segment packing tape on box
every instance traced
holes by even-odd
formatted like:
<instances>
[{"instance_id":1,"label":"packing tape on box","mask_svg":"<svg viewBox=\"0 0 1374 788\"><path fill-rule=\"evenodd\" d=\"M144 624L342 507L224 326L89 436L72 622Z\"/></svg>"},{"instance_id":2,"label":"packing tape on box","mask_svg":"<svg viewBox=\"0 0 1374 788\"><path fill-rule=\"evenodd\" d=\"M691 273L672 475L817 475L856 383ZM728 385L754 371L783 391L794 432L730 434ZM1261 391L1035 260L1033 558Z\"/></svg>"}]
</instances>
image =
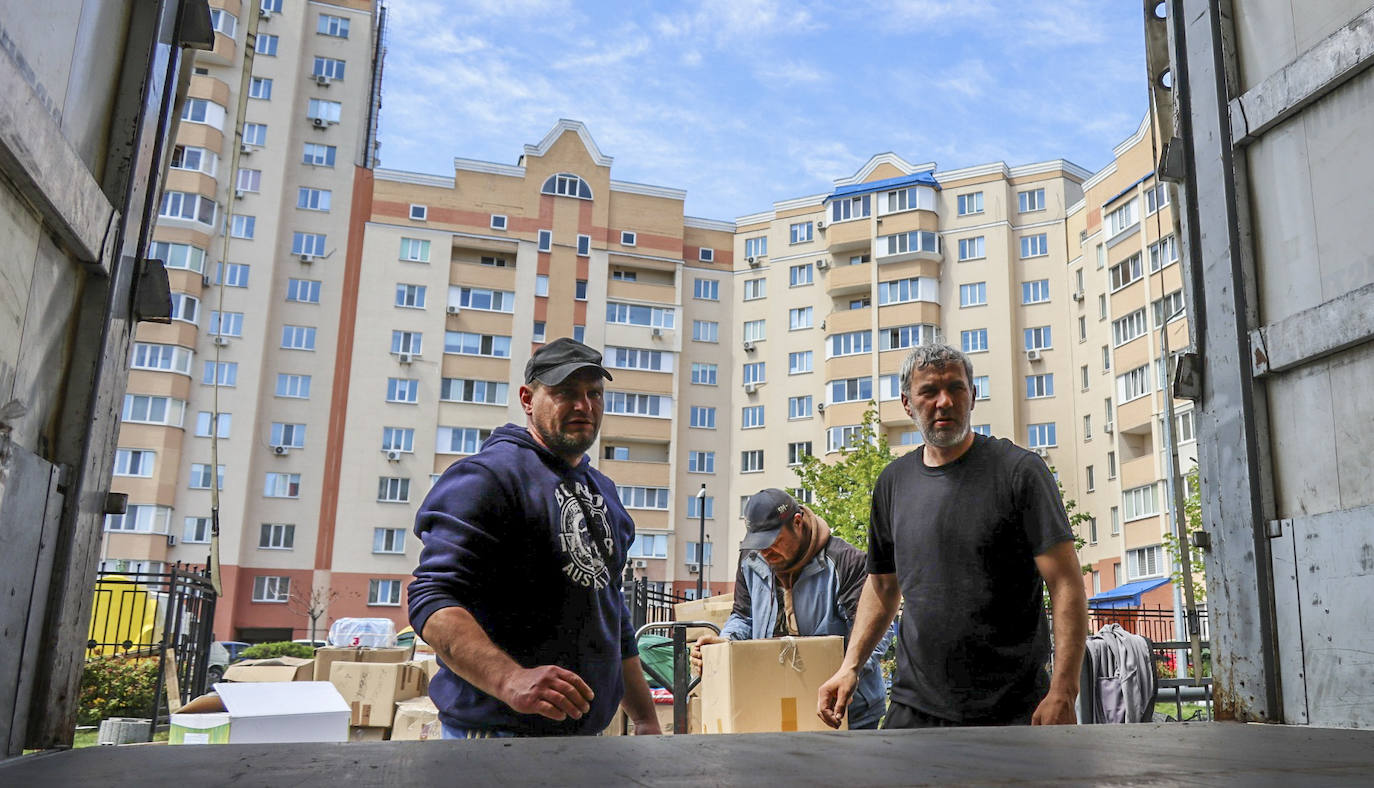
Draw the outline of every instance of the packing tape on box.
<instances>
[{"instance_id":1,"label":"packing tape on box","mask_svg":"<svg viewBox=\"0 0 1374 788\"><path fill-rule=\"evenodd\" d=\"M780 730L784 732L794 732L798 730L797 702L797 698L793 697L788 697L780 699Z\"/></svg>"},{"instance_id":2,"label":"packing tape on box","mask_svg":"<svg viewBox=\"0 0 1374 788\"><path fill-rule=\"evenodd\" d=\"M804 662L800 656L798 646L794 637L787 636L782 639L782 645L778 659L779 664L787 664L789 657L791 661L791 667L798 672L802 672L805 666Z\"/></svg>"}]
</instances>

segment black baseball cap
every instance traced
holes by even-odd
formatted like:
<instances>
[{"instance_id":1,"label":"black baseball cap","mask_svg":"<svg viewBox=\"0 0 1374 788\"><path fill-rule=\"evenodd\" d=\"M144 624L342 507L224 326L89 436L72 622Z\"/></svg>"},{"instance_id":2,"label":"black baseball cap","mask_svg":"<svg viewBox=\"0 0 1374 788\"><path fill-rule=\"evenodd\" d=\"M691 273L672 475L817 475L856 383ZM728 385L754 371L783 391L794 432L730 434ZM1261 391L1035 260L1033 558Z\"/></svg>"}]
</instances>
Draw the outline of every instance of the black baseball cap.
<instances>
[{"instance_id":1,"label":"black baseball cap","mask_svg":"<svg viewBox=\"0 0 1374 788\"><path fill-rule=\"evenodd\" d=\"M546 385L556 386L562 382L570 375L586 367L595 367L606 380L613 380L612 376L602 365L602 354L586 345L571 338L562 337L542 346L532 354L525 368L525 383L529 384L536 379Z\"/></svg>"},{"instance_id":2,"label":"black baseball cap","mask_svg":"<svg viewBox=\"0 0 1374 788\"><path fill-rule=\"evenodd\" d=\"M768 488L753 495L745 504L744 511L746 522L746 535L739 548L743 550L761 550L770 546L776 539L782 525L792 520L801 507L793 497L780 489Z\"/></svg>"}]
</instances>

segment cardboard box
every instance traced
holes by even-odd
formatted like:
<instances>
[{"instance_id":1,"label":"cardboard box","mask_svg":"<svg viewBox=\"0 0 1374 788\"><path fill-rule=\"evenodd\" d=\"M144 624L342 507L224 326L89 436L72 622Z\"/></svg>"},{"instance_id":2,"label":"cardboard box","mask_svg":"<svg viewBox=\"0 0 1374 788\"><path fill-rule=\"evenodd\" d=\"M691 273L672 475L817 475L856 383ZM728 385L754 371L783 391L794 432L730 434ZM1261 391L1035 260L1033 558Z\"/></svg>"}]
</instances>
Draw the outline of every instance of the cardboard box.
<instances>
[{"instance_id":1,"label":"cardboard box","mask_svg":"<svg viewBox=\"0 0 1374 788\"><path fill-rule=\"evenodd\" d=\"M706 733L782 732L787 731L830 731L815 713L819 687L839 669L844 653L843 637L838 636L733 641L705 646L702 650L701 715Z\"/></svg>"},{"instance_id":2,"label":"cardboard box","mask_svg":"<svg viewBox=\"0 0 1374 788\"><path fill-rule=\"evenodd\" d=\"M723 628L733 608L733 593L674 604L675 621L707 621L713 623L719 628ZM704 628L694 628L687 631L687 639L689 643L694 642L700 636L714 633Z\"/></svg>"},{"instance_id":3,"label":"cardboard box","mask_svg":"<svg viewBox=\"0 0 1374 788\"><path fill-rule=\"evenodd\" d=\"M348 742L359 742L382 741L387 740L388 729L375 727L349 726Z\"/></svg>"},{"instance_id":4,"label":"cardboard box","mask_svg":"<svg viewBox=\"0 0 1374 788\"><path fill-rule=\"evenodd\" d=\"M269 659L243 660L228 667L223 676L224 682L287 682L298 681L307 682L312 680L314 673L314 661L310 659L284 656Z\"/></svg>"},{"instance_id":5,"label":"cardboard box","mask_svg":"<svg viewBox=\"0 0 1374 788\"><path fill-rule=\"evenodd\" d=\"M410 659L411 649L407 647L373 648L341 647L326 646L316 649L314 676L314 681L329 681L332 664L338 662L393 663L405 662Z\"/></svg>"},{"instance_id":6,"label":"cardboard box","mask_svg":"<svg viewBox=\"0 0 1374 788\"><path fill-rule=\"evenodd\" d=\"M417 652L416 657L411 661L422 667L426 673L428 679L432 680L437 673L441 664L435 655L431 654L425 655Z\"/></svg>"},{"instance_id":7,"label":"cardboard box","mask_svg":"<svg viewBox=\"0 0 1374 788\"><path fill-rule=\"evenodd\" d=\"M442 738L442 726L438 716L437 709L428 695L397 702L391 732L391 741L437 740Z\"/></svg>"},{"instance_id":8,"label":"cardboard box","mask_svg":"<svg viewBox=\"0 0 1374 788\"><path fill-rule=\"evenodd\" d=\"M350 725L387 728L392 725L396 702L424 695L427 691L427 677L422 667L413 663L370 663L336 662L331 666L330 681L337 689L352 710Z\"/></svg>"},{"instance_id":9,"label":"cardboard box","mask_svg":"<svg viewBox=\"0 0 1374 788\"><path fill-rule=\"evenodd\" d=\"M282 743L315 742L343 742L348 740L350 708L331 682L295 682L238 683L222 682L215 684L224 711L172 714L168 742L175 745L198 744Z\"/></svg>"}]
</instances>

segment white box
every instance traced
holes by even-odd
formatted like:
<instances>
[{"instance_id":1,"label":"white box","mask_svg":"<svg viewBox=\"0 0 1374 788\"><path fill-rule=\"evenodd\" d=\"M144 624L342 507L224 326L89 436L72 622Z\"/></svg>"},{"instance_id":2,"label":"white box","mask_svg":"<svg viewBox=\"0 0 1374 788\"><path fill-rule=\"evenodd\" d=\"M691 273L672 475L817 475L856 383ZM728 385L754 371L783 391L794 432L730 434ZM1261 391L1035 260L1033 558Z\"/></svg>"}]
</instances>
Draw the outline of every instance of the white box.
<instances>
[{"instance_id":1,"label":"white box","mask_svg":"<svg viewBox=\"0 0 1374 788\"><path fill-rule=\"evenodd\" d=\"M331 682L301 682L221 682L214 685L226 711L195 714L172 714L168 744L213 744L327 742L346 742L349 738L350 707Z\"/></svg>"}]
</instances>

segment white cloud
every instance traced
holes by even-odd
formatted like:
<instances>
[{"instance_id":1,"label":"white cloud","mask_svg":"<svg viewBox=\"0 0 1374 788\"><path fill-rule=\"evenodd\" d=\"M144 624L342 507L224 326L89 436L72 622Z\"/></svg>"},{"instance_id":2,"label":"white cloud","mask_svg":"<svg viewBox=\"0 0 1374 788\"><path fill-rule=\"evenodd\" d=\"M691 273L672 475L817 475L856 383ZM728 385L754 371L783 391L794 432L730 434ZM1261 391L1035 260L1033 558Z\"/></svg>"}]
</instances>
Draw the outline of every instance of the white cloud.
<instances>
[{"instance_id":1,"label":"white cloud","mask_svg":"<svg viewBox=\"0 0 1374 788\"><path fill-rule=\"evenodd\" d=\"M987 89L993 86L993 77L982 60L974 58L963 62L941 73L935 80L935 85L944 90L960 94L969 98L981 97Z\"/></svg>"},{"instance_id":2,"label":"white cloud","mask_svg":"<svg viewBox=\"0 0 1374 788\"><path fill-rule=\"evenodd\" d=\"M777 85L788 86L819 83L828 81L830 75L811 64L801 60L791 59L786 61L770 61L762 63L755 68L755 75L761 82Z\"/></svg>"}]
</instances>

